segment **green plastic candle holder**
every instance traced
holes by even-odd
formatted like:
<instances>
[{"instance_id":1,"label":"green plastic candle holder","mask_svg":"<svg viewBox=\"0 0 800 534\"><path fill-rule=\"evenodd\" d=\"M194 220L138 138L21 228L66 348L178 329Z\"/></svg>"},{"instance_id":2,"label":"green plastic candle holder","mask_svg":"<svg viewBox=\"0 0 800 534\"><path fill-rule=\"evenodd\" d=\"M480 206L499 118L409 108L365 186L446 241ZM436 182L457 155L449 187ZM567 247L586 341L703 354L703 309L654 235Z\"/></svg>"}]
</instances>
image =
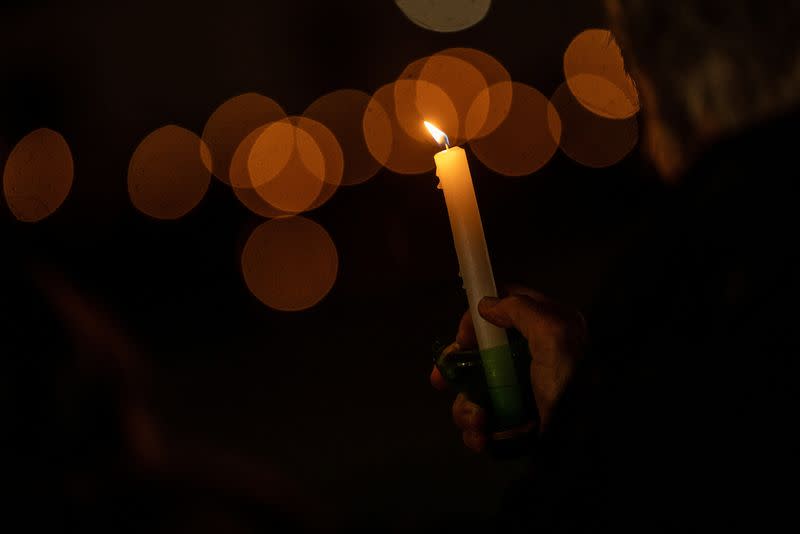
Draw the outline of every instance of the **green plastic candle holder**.
<instances>
[{"instance_id":1,"label":"green plastic candle holder","mask_svg":"<svg viewBox=\"0 0 800 534\"><path fill-rule=\"evenodd\" d=\"M509 342L522 396L523 412L517 421L502 421L493 413L491 395L488 387L480 351L476 349L470 350L452 350L451 345L438 341L434 346L434 363L441 375L453 389L466 395L468 399L482 407L487 412L488 450L496 458L513 458L532 453L534 449L538 433L539 423L530 382L530 357L527 341L517 331L509 330Z\"/></svg>"}]
</instances>

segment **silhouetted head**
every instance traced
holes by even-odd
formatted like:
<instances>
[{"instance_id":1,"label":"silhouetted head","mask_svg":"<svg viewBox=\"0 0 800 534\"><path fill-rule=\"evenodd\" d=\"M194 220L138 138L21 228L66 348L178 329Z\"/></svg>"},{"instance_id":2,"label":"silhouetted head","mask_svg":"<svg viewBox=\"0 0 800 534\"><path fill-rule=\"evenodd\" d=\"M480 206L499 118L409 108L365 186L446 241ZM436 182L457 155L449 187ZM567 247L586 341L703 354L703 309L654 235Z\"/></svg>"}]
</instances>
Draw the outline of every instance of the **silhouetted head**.
<instances>
[{"instance_id":1,"label":"silhouetted head","mask_svg":"<svg viewBox=\"0 0 800 534\"><path fill-rule=\"evenodd\" d=\"M722 1L677 0L666 2L647 0L606 0L613 30L625 57L627 67L638 86L644 110L645 130L645 148L661 173L668 178L675 178L704 146L722 136L795 108L800 102L800 41L796 34L796 21L800 19L800 3L789 1L740 0Z\"/></svg>"}]
</instances>

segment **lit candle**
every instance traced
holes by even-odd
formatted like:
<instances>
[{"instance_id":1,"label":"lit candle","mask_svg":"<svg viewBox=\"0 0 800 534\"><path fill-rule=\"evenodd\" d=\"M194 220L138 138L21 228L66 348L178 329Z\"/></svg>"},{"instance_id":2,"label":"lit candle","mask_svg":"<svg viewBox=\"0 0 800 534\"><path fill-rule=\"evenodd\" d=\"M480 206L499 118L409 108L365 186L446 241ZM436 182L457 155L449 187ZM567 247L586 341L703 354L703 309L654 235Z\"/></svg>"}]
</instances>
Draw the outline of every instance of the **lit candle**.
<instances>
[{"instance_id":1,"label":"lit candle","mask_svg":"<svg viewBox=\"0 0 800 534\"><path fill-rule=\"evenodd\" d=\"M435 155L436 171L445 198L464 288L467 294L472 319L486 377L496 430L508 429L525 423L525 413L522 407L522 398L506 331L493 325L482 318L478 312L478 304L484 296L496 297L497 293L479 210L465 151L459 147L450 147L446 134L425 120L425 125L439 144L446 148Z\"/></svg>"}]
</instances>

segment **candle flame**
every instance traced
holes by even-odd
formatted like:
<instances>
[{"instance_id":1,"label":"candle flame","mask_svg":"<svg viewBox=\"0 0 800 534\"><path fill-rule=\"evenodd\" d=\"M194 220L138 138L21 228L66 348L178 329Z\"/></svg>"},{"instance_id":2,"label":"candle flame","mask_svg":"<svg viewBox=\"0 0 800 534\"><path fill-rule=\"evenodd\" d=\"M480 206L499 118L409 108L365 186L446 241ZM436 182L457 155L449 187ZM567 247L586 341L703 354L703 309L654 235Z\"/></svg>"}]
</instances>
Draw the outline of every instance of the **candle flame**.
<instances>
[{"instance_id":1,"label":"candle flame","mask_svg":"<svg viewBox=\"0 0 800 534\"><path fill-rule=\"evenodd\" d=\"M443 145L448 149L450 144L448 136L442 131L428 121L424 121L424 124L435 140L438 144Z\"/></svg>"}]
</instances>

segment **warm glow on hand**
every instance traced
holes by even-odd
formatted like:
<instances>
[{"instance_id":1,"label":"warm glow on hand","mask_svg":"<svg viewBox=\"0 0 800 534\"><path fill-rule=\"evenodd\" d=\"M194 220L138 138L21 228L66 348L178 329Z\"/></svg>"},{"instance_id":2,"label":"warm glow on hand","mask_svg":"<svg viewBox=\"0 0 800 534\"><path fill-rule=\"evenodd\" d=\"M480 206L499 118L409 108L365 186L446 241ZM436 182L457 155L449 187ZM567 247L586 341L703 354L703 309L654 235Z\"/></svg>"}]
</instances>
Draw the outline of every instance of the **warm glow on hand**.
<instances>
[{"instance_id":1,"label":"warm glow on hand","mask_svg":"<svg viewBox=\"0 0 800 534\"><path fill-rule=\"evenodd\" d=\"M449 139L447 135L442 131L428 121L423 121L426 127L433 137L438 144L443 145L447 148L449 148Z\"/></svg>"}]
</instances>

